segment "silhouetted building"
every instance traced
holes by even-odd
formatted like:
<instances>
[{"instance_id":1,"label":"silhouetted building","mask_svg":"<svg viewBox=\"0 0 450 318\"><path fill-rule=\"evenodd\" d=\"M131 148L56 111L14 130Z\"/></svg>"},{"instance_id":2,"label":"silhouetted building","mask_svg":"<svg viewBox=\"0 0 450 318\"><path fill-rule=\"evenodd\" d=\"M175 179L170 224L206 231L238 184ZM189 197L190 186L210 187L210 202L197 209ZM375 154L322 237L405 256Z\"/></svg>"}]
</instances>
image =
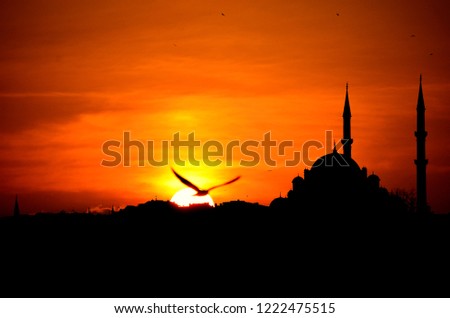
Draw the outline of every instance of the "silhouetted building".
<instances>
[{"instance_id":1,"label":"silhouetted building","mask_svg":"<svg viewBox=\"0 0 450 318\"><path fill-rule=\"evenodd\" d=\"M280 196L271 201L270 205L269 206L270 208L280 210L285 210L289 208L289 203L287 199L287 198L282 197L280 192Z\"/></svg>"},{"instance_id":2,"label":"silhouetted building","mask_svg":"<svg viewBox=\"0 0 450 318\"><path fill-rule=\"evenodd\" d=\"M16 194L15 203L14 209L13 213L14 217L19 217L20 215L20 211L18 201L18 197Z\"/></svg>"},{"instance_id":3,"label":"silhouetted building","mask_svg":"<svg viewBox=\"0 0 450 318\"><path fill-rule=\"evenodd\" d=\"M426 213L428 210L427 200L426 181L426 168L428 161L426 158L425 144L425 140L427 136L427 132L425 129L425 106L422 89L422 75L420 75L419 93L418 97L417 110L417 130L415 133L417 144L417 159L415 160L417 179L417 211L420 213Z\"/></svg>"},{"instance_id":4,"label":"silhouetted building","mask_svg":"<svg viewBox=\"0 0 450 318\"><path fill-rule=\"evenodd\" d=\"M349 211L367 210L367 202L384 202L388 194L386 189L380 188L380 178L374 174L367 176L367 170L364 166L362 169L352 157L351 152L353 141L351 137L351 113L348 92L348 85L347 83L343 117L343 135L342 142L344 153L342 154L338 153L335 146L332 152L317 159L310 169L304 169L304 177L296 176L292 181L292 189L288 193L287 198L278 197L271 204L272 207L280 207L288 205L296 210L314 211L315 210L329 212L338 210L343 211Z\"/></svg>"}]
</instances>

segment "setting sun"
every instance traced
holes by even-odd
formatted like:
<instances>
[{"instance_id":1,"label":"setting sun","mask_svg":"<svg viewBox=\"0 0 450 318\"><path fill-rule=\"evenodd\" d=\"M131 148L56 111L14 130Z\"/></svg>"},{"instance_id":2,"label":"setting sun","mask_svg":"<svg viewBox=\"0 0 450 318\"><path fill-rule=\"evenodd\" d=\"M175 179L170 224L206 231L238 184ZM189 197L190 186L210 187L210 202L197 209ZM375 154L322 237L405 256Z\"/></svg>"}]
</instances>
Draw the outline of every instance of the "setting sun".
<instances>
[{"instance_id":1,"label":"setting sun","mask_svg":"<svg viewBox=\"0 0 450 318\"><path fill-rule=\"evenodd\" d=\"M204 204L206 203L213 207L214 207L214 202L211 197L210 195L206 195L198 196L194 195L198 192L190 188L186 188L181 190L180 190L176 193L173 196L170 201L176 204L181 207L189 207L190 205L199 204Z\"/></svg>"}]
</instances>

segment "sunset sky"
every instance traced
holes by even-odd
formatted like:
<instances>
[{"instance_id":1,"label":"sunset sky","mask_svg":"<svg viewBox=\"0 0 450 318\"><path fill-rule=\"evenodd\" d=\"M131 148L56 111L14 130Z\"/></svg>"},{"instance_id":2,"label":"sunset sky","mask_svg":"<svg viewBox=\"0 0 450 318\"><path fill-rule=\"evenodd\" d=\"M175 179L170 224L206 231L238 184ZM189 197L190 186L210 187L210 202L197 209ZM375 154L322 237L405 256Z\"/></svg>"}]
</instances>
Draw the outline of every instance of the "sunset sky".
<instances>
[{"instance_id":1,"label":"sunset sky","mask_svg":"<svg viewBox=\"0 0 450 318\"><path fill-rule=\"evenodd\" d=\"M254 167L239 167L240 154L233 155L233 166L177 166L169 156L169 167L139 167L135 151L130 167L102 167L100 161L111 158L102 153L102 144L108 140L122 140L123 132L128 131L135 140L154 141L156 159L161 155L161 140L171 140L177 131L184 140L193 131L199 141L217 140L225 146L230 141L261 140L268 131L276 141L292 140L296 149L309 140L325 141L325 130L332 130L337 142L342 136L342 115L347 81L352 113L353 157L359 164L380 175L382 187L415 190L415 124L419 77L422 72L426 114L429 204L435 212L450 212L450 147L447 139L450 134L450 3L443 0L314 1L310 0L242 0L238 1L172 0L91 1L77 0L4 1L0 5L0 215L12 214L16 193L23 212L97 209L133 205L155 199L169 200L175 192L186 187L171 173L170 166L200 186L208 187L240 175L241 179L232 185L214 190L211 195L216 203L237 199L266 204L291 188L291 180L307 166L303 163L287 168L282 157L277 157L277 167L271 167L263 162ZM325 154L325 149L311 152L312 159ZM197 160L202 158L201 148L196 151Z\"/></svg>"}]
</instances>

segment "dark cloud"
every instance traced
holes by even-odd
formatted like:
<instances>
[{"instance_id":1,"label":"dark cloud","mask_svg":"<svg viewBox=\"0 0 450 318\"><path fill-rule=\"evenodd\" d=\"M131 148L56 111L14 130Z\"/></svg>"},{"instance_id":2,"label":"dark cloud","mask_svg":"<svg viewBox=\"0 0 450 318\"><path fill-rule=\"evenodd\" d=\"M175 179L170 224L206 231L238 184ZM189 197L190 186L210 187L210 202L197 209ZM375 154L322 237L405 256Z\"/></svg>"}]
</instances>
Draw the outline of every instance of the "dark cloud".
<instances>
[{"instance_id":1,"label":"dark cloud","mask_svg":"<svg viewBox=\"0 0 450 318\"><path fill-rule=\"evenodd\" d=\"M29 96L25 95L7 96L0 96L1 113L0 120L0 133L14 134L25 130L37 128L43 128L62 123L68 122L83 114L98 112L113 108L106 100L99 98L94 99L85 97L73 96L42 95Z\"/></svg>"}]
</instances>

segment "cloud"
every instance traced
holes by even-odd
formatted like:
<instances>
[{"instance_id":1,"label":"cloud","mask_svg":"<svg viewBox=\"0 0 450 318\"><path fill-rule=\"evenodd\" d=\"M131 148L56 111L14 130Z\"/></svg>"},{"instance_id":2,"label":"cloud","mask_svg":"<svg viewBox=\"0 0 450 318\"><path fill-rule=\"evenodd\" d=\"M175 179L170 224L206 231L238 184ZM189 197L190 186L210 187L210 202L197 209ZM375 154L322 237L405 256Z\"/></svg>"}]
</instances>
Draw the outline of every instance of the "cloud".
<instances>
[{"instance_id":1,"label":"cloud","mask_svg":"<svg viewBox=\"0 0 450 318\"><path fill-rule=\"evenodd\" d=\"M120 107L111 102L111 96L107 96L95 94L52 93L12 93L10 94L0 94L0 102L2 109L2 116L0 116L0 133L15 134L26 130L37 129L49 129L53 126L69 122L77 119L79 115L101 112L106 110L111 111Z\"/></svg>"}]
</instances>

